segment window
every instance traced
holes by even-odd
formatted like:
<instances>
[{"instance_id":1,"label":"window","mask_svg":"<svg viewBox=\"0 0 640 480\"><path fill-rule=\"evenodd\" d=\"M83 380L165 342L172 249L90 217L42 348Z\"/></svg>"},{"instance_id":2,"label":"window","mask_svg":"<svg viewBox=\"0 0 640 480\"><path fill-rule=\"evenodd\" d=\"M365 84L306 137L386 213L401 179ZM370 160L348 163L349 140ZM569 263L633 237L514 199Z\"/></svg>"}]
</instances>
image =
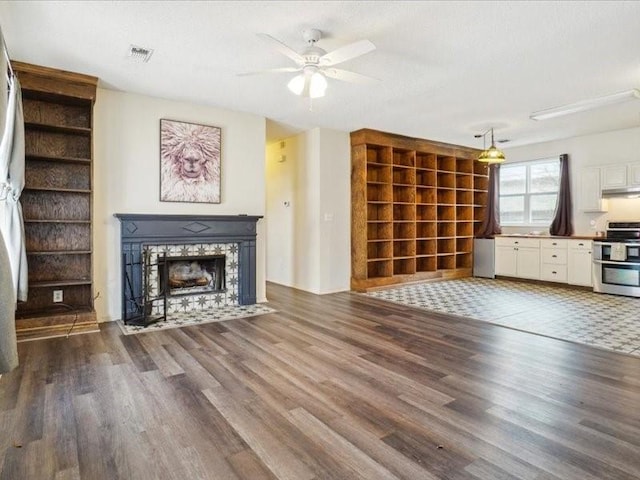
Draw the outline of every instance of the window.
<instances>
[{"instance_id":1,"label":"window","mask_svg":"<svg viewBox=\"0 0 640 480\"><path fill-rule=\"evenodd\" d=\"M552 222L556 206L560 180L559 159L553 158L520 163L502 165L499 170L500 204L500 225L519 225L523 226L536 225L548 225Z\"/></svg>"}]
</instances>

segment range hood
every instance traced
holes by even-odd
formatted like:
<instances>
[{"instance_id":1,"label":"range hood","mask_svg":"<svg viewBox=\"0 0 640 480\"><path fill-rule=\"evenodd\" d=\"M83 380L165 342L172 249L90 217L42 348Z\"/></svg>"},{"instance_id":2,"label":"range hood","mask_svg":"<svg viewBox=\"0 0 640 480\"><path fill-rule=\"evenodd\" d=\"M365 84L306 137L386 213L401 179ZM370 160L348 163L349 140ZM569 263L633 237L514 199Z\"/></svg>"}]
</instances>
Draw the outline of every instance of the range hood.
<instances>
[{"instance_id":1,"label":"range hood","mask_svg":"<svg viewBox=\"0 0 640 480\"><path fill-rule=\"evenodd\" d=\"M603 198L610 198L614 197L625 198L640 198L640 187L628 187L607 189L603 189L601 193Z\"/></svg>"}]
</instances>

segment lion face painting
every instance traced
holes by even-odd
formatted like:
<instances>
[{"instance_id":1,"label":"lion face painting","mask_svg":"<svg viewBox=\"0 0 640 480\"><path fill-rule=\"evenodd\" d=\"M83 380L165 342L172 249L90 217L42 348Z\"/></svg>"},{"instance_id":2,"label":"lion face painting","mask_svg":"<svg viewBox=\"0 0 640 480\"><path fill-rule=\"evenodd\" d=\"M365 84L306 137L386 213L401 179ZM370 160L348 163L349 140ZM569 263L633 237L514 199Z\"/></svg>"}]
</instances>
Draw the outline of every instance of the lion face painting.
<instances>
[{"instance_id":1,"label":"lion face painting","mask_svg":"<svg viewBox=\"0 0 640 480\"><path fill-rule=\"evenodd\" d=\"M160 201L211 203L220 203L220 163L221 135L220 128L183 122L161 119L160 123L161 127L161 174Z\"/></svg>"}]
</instances>

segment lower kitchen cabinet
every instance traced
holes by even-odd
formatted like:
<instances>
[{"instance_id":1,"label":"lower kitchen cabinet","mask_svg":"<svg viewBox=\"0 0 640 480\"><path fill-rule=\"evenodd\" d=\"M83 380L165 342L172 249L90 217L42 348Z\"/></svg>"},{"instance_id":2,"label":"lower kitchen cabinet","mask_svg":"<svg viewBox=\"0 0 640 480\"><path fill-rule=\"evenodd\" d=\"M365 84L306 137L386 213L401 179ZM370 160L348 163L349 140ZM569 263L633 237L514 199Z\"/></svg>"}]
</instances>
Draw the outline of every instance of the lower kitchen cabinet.
<instances>
[{"instance_id":1,"label":"lower kitchen cabinet","mask_svg":"<svg viewBox=\"0 0 640 480\"><path fill-rule=\"evenodd\" d=\"M567 240L568 244L568 283L574 285L587 286L591 287L593 285L592 274L592 242L588 240Z\"/></svg>"},{"instance_id":2,"label":"lower kitchen cabinet","mask_svg":"<svg viewBox=\"0 0 640 480\"><path fill-rule=\"evenodd\" d=\"M495 271L496 275L500 275L531 279L540 279L540 241L537 239L532 239L517 237L513 238L497 237L495 240L496 249L495 260Z\"/></svg>"},{"instance_id":3,"label":"lower kitchen cabinet","mask_svg":"<svg viewBox=\"0 0 640 480\"><path fill-rule=\"evenodd\" d=\"M591 240L580 240L574 239L510 237L495 237L495 275L547 281L583 286L592 286L592 277Z\"/></svg>"}]
</instances>

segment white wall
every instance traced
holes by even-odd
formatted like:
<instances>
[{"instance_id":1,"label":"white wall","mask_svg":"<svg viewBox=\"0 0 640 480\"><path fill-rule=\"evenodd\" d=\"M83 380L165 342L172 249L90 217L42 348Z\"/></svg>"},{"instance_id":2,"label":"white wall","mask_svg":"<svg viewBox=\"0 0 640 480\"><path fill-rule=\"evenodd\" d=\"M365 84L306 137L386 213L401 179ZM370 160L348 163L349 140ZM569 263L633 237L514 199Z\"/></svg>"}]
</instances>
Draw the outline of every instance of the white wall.
<instances>
[{"instance_id":1,"label":"white wall","mask_svg":"<svg viewBox=\"0 0 640 480\"><path fill-rule=\"evenodd\" d=\"M98 89L94 113L94 267L95 293L100 293L96 306L99 321L119 319L121 315L121 294L119 246L120 222L113 217L113 213L133 213L231 215L240 214L265 215L265 117L187 103L164 100L157 98L102 89ZM159 122L161 118L199 123L222 127L222 202L218 204L196 204L159 202ZM265 240L264 219L258 222L257 255L257 301L265 301Z\"/></svg>"},{"instance_id":2,"label":"white wall","mask_svg":"<svg viewBox=\"0 0 640 480\"><path fill-rule=\"evenodd\" d=\"M351 215L351 157L350 136L347 132L325 129L321 129L320 134L320 249L320 293L329 293L350 290L351 254Z\"/></svg>"},{"instance_id":3,"label":"white wall","mask_svg":"<svg viewBox=\"0 0 640 480\"><path fill-rule=\"evenodd\" d=\"M350 274L350 142L349 133L317 128L285 140L283 144L277 143L269 146L267 150L267 280L319 294L349 290Z\"/></svg>"},{"instance_id":4,"label":"white wall","mask_svg":"<svg viewBox=\"0 0 640 480\"><path fill-rule=\"evenodd\" d=\"M586 213L579 210L578 192L580 171L582 167L640 162L640 128L620 130L550 142L508 149L504 150L509 162L524 161L557 156L564 153L569 154L572 198L574 210L574 226L575 234L593 234L595 230L606 230L606 220L640 220L640 199L608 199L609 209L607 213ZM503 233L510 233L518 229L503 226ZM591 220L596 221L594 226L590 225Z\"/></svg>"}]
</instances>

